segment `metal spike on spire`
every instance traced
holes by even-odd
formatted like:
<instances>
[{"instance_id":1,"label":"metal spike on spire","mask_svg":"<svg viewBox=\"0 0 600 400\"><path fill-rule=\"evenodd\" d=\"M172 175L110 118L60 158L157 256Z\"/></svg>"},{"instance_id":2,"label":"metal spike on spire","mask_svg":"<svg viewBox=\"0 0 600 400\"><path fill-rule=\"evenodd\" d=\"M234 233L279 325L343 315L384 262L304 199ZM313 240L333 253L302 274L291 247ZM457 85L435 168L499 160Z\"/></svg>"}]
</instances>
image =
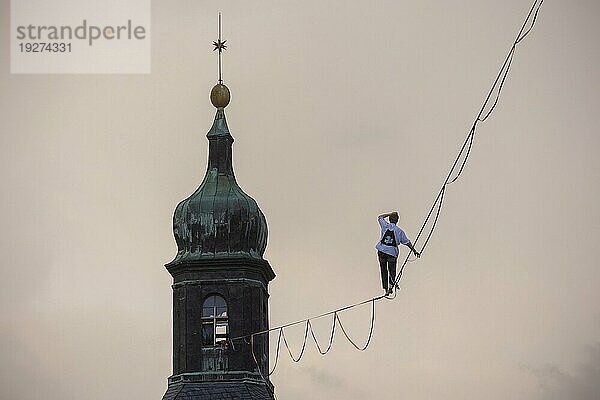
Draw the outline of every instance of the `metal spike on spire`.
<instances>
[{"instance_id":1,"label":"metal spike on spire","mask_svg":"<svg viewBox=\"0 0 600 400\"><path fill-rule=\"evenodd\" d=\"M226 50L227 46L226 45L226 40L222 40L221 37L221 13L219 13L218 16L218 40L213 42L214 47L213 51L218 50L218 71L219 77L218 81L221 85L222 83L222 78L221 59L221 55L222 51Z\"/></svg>"}]
</instances>

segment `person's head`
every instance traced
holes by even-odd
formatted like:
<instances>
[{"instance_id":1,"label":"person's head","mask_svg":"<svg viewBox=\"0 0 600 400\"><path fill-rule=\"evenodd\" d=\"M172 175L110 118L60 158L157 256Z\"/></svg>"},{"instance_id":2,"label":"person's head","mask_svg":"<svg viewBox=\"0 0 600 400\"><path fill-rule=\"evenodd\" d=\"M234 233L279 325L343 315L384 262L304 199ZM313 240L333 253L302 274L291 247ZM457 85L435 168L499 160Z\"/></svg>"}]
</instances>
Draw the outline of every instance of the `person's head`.
<instances>
[{"instance_id":1,"label":"person's head","mask_svg":"<svg viewBox=\"0 0 600 400\"><path fill-rule=\"evenodd\" d=\"M396 224L398 222L399 218L399 216L397 212L393 212L389 217L390 222Z\"/></svg>"}]
</instances>

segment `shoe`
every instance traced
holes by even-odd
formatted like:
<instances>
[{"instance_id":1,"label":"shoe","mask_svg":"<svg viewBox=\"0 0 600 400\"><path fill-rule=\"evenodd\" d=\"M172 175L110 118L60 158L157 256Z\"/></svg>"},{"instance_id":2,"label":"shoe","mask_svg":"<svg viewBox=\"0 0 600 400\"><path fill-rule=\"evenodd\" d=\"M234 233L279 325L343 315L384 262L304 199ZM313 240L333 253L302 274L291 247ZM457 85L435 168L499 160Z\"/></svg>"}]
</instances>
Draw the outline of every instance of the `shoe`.
<instances>
[{"instance_id":1,"label":"shoe","mask_svg":"<svg viewBox=\"0 0 600 400\"><path fill-rule=\"evenodd\" d=\"M393 289L390 288L386 289L386 291L385 295L388 296L392 294L392 290Z\"/></svg>"}]
</instances>

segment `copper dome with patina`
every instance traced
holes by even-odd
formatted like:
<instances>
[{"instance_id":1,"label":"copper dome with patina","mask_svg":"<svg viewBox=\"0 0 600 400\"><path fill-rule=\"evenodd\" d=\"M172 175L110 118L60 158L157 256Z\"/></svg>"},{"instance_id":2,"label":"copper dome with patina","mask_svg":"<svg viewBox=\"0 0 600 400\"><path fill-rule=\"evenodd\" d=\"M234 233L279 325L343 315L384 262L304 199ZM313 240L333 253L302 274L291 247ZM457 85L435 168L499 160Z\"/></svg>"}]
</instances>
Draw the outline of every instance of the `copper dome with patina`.
<instances>
[{"instance_id":1,"label":"copper dome with patina","mask_svg":"<svg viewBox=\"0 0 600 400\"><path fill-rule=\"evenodd\" d=\"M235 179L232 163L232 145L234 141L226 122L224 107L218 107L213 124L207 135L209 142L208 166L203 181L193 194L179 203L175 210L173 220L173 230L178 249L176 257L170 264L177 264L184 262L217 258L245 258L262 259L267 243L267 222L256 201L242 190Z\"/></svg>"}]
</instances>

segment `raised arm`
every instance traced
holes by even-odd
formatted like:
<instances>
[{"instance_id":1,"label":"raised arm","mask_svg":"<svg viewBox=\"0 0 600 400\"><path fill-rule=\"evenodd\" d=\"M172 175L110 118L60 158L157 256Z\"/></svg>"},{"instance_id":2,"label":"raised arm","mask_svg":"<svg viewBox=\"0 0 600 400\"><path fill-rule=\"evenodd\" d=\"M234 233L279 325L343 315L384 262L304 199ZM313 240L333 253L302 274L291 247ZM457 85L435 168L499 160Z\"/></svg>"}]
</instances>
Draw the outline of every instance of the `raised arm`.
<instances>
[{"instance_id":1,"label":"raised arm","mask_svg":"<svg viewBox=\"0 0 600 400\"><path fill-rule=\"evenodd\" d=\"M388 213L382 214L378 216L378 220L380 218L386 218L394 214L394 212L390 212Z\"/></svg>"}]
</instances>

